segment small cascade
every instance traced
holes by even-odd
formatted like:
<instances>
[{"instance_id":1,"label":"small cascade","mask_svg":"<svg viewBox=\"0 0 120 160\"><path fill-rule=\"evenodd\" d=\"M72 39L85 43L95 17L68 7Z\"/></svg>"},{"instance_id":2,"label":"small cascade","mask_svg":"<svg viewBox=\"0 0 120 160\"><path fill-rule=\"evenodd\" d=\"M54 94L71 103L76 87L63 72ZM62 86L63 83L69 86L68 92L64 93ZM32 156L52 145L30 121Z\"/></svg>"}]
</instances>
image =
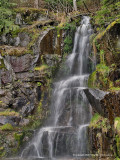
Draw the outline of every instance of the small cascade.
<instances>
[{"instance_id":1,"label":"small cascade","mask_svg":"<svg viewBox=\"0 0 120 160\"><path fill-rule=\"evenodd\" d=\"M68 157L72 157L76 154L82 155L89 154L89 147L87 138L88 138L87 134L87 130L91 117L91 109L86 97L83 91L84 88L86 88L90 70L89 55L91 51L89 40L90 35L93 33L90 23L90 17L85 16L81 22L81 26L77 28L75 35L73 52L68 57L66 61L66 65L70 71L68 75L59 81L54 84L55 88L53 91L51 102L51 115L45 127L41 128L37 134L34 138L22 152L21 157L26 159L28 158L35 159L33 158L46 159L48 158L52 160L63 157L63 158Z\"/></svg>"}]
</instances>

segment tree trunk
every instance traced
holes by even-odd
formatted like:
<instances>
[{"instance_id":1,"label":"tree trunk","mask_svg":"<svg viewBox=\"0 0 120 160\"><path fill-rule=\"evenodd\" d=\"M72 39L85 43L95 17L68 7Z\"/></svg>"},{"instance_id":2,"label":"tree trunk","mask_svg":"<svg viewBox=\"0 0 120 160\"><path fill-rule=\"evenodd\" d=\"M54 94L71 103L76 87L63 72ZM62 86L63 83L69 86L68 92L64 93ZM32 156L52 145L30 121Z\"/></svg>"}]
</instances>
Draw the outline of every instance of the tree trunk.
<instances>
[{"instance_id":1,"label":"tree trunk","mask_svg":"<svg viewBox=\"0 0 120 160\"><path fill-rule=\"evenodd\" d=\"M38 9L38 4L39 4L38 0L35 0L34 5L35 8Z\"/></svg>"},{"instance_id":2,"label":"tree trunk","mask_svg":"<svg viewBox=\"0 0 120 160\"><path fill-rule=\"evenodd\" d=\"M77 7L76 0L73 0L73 7L75 11L77 11Z\"/></svg>"}]
</instances>

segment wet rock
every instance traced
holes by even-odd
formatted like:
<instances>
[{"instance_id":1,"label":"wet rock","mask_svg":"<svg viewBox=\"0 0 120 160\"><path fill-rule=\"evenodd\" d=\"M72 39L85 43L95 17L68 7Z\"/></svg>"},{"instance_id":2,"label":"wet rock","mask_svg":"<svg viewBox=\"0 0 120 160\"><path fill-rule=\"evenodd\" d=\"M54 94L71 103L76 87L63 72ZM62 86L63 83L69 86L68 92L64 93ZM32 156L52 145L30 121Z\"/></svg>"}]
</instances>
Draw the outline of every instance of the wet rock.
<instances>
[{"instance_id":1,"label":"wet rock","mask_svg":"<svg viewBox=\"0 0 120 160\"><path fill-rule=\"evenodd\" d=\"M103 111L101 105L101 100L105 98L105 95L109 94L107 93L109 92L105 92L101 90L97 89L84 89L84 91L87 97L89 102L94 109L100 114L103 115L104 112Z\"/></svg>"}]
</instances>

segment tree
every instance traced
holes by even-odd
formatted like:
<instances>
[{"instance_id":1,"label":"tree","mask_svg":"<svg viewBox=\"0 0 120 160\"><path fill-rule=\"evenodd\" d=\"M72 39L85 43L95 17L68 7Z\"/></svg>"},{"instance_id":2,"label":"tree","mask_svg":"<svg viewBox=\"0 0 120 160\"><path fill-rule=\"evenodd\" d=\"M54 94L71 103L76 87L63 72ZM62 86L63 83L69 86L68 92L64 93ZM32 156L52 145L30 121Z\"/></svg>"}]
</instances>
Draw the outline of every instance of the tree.
<instances>
[{"instance_id":1,"label":"tree","mask_svg":"<svg viewBox=\"0 0 120 160\"><path fill-rule=\"evenodd\" d=\"M39 5L39 1L37 0L35 0L34 5L34 7L38 9Z\"/></svg>"},{"instance_id":2,"label":"tree","mask_svg":"<svg viewBox=\"0 0 120 160\"><path fill-rule=\"evenodd\" d=\"M75 11L77 11L77 7L76 0L73 0L73 7Z\"/></svg>"}]
</instances>

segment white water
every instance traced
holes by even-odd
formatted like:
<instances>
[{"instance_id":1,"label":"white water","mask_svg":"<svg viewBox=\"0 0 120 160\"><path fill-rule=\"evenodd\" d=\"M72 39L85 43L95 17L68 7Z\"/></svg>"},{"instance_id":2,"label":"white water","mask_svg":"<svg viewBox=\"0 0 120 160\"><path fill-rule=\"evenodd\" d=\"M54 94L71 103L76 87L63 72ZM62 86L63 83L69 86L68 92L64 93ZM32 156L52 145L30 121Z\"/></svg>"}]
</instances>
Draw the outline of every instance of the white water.
<instances>
[{"instance_id":1,"label":"white water","mask_svg":"<svg viewBox=\"0 0 120 160\"><path fill-rule=\"evenodd\" d=\"M75 154L89 154L89 147L87 137L87 130L91 117L91 110L85 95L83 89L87 87L87 82L89 75L89 61L88 57L90 53L91 49L90 47L89 38L92 33L90 22L90 18L85 16L82 21L80 27L77 28L75 35L73 52L68 57L66 62L66 66L68 66L70 70L69 76L68 76L62 80L55 83L55 88L53 92L51 103L51 116L46 126L40 129L38 133L34 138L22 152L21 157L26 158L34 157L47 159L48 158L52 160L58 157L64 157L68 156L72 157Z\"/></svg>"}]
</instances>

